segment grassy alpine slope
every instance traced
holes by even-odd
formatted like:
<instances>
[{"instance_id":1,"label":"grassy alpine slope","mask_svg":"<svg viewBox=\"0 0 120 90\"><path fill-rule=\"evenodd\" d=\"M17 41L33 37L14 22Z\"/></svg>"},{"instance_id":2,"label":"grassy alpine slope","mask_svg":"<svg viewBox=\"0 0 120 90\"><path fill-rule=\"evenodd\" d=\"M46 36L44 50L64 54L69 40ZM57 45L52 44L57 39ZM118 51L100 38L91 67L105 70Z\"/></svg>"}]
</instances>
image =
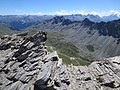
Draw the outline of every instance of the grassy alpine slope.
<instances>
[{"instance_id":1,"label":"grassy alpine slope","mask_svg":"<svg viewBox=\"0 0 120 90\"><path fill-rule=\"evenodd\" d=\"M5 35L11 35L15 33L18 33L20 31L16 31L11 29L10 28L8 25L4 24L0 24L0 36Z\"/></svg>"},{"instance_id":2,"label":"grassy alpine slope","mask_svg":"<svg viewBox=\"0 0 120 90\"><path fill-rule=\"evenodd\" d=\"M64 63L66 64L81 65L89 65L90 63L90 62L85 60L82 58L80 58L79 51L79 50L76 46L71 43L64 40L64 34L52 31L47 31L48 35L48 40L47 38L46 45L49 47L47 48L49 52L56 51L57 51L58 54L60 58L62 58ZM28 34L31 35L32 35L38 31L33 29L32 29L20 31L11 30L9 26L5 24L0 24L0 36L8 34L9 35L11 35L15 33L19 33L28 31Z\"/></svg>"},{"instance_id":3,"label":"grassy alpine slope","mask_svg":"<svg viewBox=\"0 0 120 90\"><path fill-rule=\"evenodd\" d=\"M86 60L81 57L80 57L79 53L79 49L74 45L71 43L64 40L64 35L60 33L56 32L48 32L48 41L47 39L46 44L48 47L48 51L52 52L53 51L57 51L58 54L60 58L62 58L64 63L67 64L72 64L77 66L80 65L89 65L90 63L90 62Z\"/></svg>"}]
</instances>

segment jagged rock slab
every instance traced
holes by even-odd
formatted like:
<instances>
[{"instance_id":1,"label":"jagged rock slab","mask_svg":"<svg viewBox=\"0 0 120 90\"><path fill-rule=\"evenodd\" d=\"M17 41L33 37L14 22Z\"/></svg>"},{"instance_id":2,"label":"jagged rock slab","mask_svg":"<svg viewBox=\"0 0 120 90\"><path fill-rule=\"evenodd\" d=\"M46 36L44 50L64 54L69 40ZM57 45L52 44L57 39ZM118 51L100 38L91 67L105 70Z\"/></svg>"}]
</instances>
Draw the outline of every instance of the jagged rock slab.
<instances>
[{"instance_id":1,"label":"jagged rock slab","mask_svg":"<svg viewBox=\"0 0 120 90\"><path fill-rule=\"evenodd\" d=\"M47 33L43 31L41 31L32 36L27 36L27 34L25 33L17 35L9 36L8 35L4 36L0 39L0 90L120 90L120 57L118 56L111 58L107 58L103 60L93 62L91 65L87 66L80 66L66 65L62 63L62 59L60 58L59 57L56 51L49 53L47 52L46 47L44 43L46 41L47 37Z\"/></svg>"}]
</instances>

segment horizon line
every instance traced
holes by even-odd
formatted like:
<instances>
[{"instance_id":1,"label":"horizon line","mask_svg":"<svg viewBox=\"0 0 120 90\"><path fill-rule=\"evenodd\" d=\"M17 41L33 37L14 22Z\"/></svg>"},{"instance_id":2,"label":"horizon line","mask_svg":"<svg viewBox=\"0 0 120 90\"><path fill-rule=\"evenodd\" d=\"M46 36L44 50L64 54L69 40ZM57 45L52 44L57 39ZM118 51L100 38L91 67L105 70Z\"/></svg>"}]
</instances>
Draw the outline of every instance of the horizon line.
<instances>
[{"instance_id":1,"label":"horizon line","mask_svg":"<svg viewBox=\"0 0 120 90\"><path fill-rule=\"evenodd\" d=\"M25 16L30 15L42 16L47 15L56 16L69 15L97 15L101 17L105 16L116 15L120 17L120 11L116 10L103 11L101 12L92 11L78 10L63 10L51 12L28 12L19 10L15 10L15 12L13 13L8 13L8 14L4 12L5 13L0 12L0 15L4 15L2 16L7 15L27 15Z\"/></svg>"}]
</instances>

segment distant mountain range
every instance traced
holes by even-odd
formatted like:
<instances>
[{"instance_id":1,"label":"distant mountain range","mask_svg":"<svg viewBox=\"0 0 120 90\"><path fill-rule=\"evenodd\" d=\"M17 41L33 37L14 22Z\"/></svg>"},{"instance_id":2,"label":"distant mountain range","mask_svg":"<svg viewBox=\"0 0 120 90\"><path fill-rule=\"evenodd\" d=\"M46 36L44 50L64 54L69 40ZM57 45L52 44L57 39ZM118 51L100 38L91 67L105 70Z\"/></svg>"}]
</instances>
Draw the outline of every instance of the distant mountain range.
<instances>
[{"instance_id":1,"label":"distant mountain range","mask_svg":"<svg viewBox=\"0 0 120 90\"><path fill-rule=\"evenodd\" d=\"M0 15L0 23L4 23L9 25L11 28L12 29L18 30L23 29L36 23L44 20L53 18L53 16L47 15L40 16L32 15L7 15L3 16L5 15Z\"/></svg>"},{"instance_id":2,"label":"distant mountain range","mask_svg":"<svg viewBox=\"0 0 120 90\"><path fill-rule=\"evenodd\" d=\"M45 15L41 16L33 15L0 15L0 23L4 23L10 25L11 29L19 30L23 29L27 27L35 24L48 19L51 19L56 16L50 15ZM86 18L87 18L92 21L95 22L102 22L100 21L106 22L119 19L120 18L119 16L115 14L113 16L113 14L109 16L105 16L101 17L97 15L88 14L88 15L75 14L73 15L64 15L64 18L67 19L71 20L72 21L81 21L85 19Z\"/></svg>"},{"instance_id":3,"label":"distant mountain range","mask_svg":"<svg viewBox=\"0 0 120 90\"><path fill-rule=\"evenodd\" d=\"M86 15L77 14L75 15L67 15L64 17L73 21L81 21L85 19L86 18L87 18L91 21L96 22L102 22L100 21L106 22L119 19L120 18L119 15L115 14L112 14L108 16L105 16L101 17L97 15L90 14Z\"/></svg>"}]
</instances>

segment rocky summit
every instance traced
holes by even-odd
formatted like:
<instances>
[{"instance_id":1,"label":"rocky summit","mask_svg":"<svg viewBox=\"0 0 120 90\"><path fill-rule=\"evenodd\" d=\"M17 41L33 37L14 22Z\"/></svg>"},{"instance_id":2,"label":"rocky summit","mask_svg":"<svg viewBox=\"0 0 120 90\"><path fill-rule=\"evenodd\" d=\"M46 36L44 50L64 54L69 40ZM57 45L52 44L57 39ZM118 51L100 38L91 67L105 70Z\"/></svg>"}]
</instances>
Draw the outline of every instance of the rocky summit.
<instances>
[{"instance_id":1,"label":"rocky summit","mask_svg":"<svg viewBox=\"0 0 120 90\"><path fill-rule=\"evenodd\" d=\"M39 32L35 34L32 36L28 36L27 33L23 33L16 35L16 34L11 36L7 35L4 36L0 38L0 90L120 90L120 58L119 56L111 58L106 58L102 60L96 61L94 61L91 65L87 66L80 66L66 65L62 63L62 59L58 56L56 51L55 51L51 53L47 51L47 46L45 46L45 42L47 39L47 33L43 31L39 31Z\"/></svg>"}]
</instances>

